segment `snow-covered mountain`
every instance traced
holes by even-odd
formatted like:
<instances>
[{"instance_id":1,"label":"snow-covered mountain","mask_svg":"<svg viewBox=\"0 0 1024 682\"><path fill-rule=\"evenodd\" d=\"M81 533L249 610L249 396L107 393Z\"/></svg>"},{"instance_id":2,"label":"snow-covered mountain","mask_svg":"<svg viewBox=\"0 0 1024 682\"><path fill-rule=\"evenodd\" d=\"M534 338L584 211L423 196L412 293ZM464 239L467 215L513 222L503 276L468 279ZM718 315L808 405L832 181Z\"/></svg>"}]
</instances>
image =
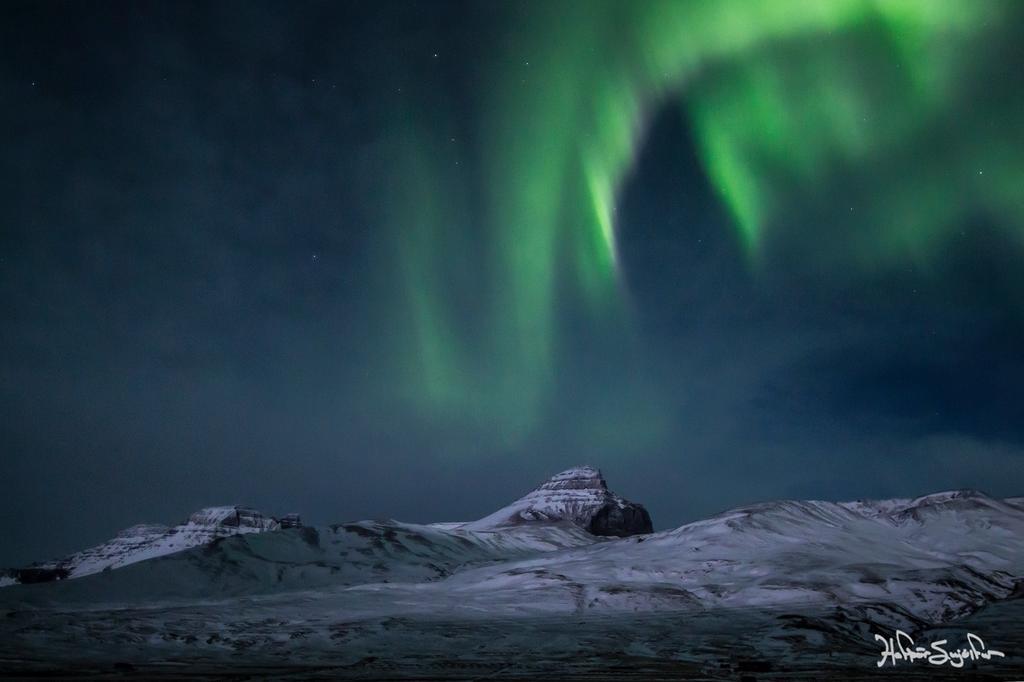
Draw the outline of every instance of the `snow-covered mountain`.
<instances>
[{"instance_id":1,"label":"snow-covered mountain","mask_svg":"<svg viewBox=\"0 0 1024 682\"><path fill-rule=\"evenodd\" d=\"M224 537L212 543L78 580L64 580L59 583L4 590L0 597L0 604L27 606L80 604L101 601L141 603L156 599L187 603L192 600L245 595L270 595L304 590L401 585L420 586L445 579L466 567L496 564L538 556L574 547L590 546L603 541L570 523L555 523L507 528L499 532L484 532L388 521L364 521Z\"/></svg>"},{"instance_id":2,"label":"snow-covered mountain","mask_svg":"<svg viewBox=\"0 0 1024 682\"><path fill-rule=\"evenodd\" d=\"M491 530L512 525L560 520L571 521L595 535L622 537L653 532L651 517L643 506L623 499L609 490L600 470L589 466L578 466L556 474L536 489L518 500L477 521L461 524L463 528L473 530Z\"/></svg>"},{"instance_id":3,"label":"snow-covered mountain","mask_svg":"<svg viewBox=\"0 0 1024 682\"><path fill-rule=\"evenodd\" d=\"M206 507L194 513L183 523L172 527L155 524L139 524L123 530L112 539L99 545L74 553L60 560L38 564L25 568L12 570L7 577L7 584L43 582L81 577L185 550L194 547L208 544L219 538L235 535L278 530L283 523L268 517L253 509L241 506ZM283 521L284 527L302 526L297 515L291 514Z\"/></svg>"},{"instance_id":4,"label":"snow-covered mountain","mask_svg":"<svg viewBox=\"0 0 1024 682\"><path fill-rule=\"evenodd\" d=\"M986 625L988 638L1005 637L1024 646L1024 628L1006 620L1024 591L1024 507L1021 498L996 499L976 491L951 491L910 499L847 502L777 501L746 506L670 530L622 537L593 534L593 521L609 504L620 510L632 505L609 492L598 470L579 466L562 473L519 500L476 522L425 525L378 521L231 534L191 548L76 580L0 589L0 661L56 660L82 650L101 660L194 661L231 667L242 653L256 665L287 666L298 660L337 677L449 677L454 669L476 677L495 674L528 649L536 662L550 659L561 676L569 660L624 667L644 677L735 679L745 670L737 655L766 670L767 661L809 660L806 671L839 666L876 674L873 633L899 628L907 632L955 631L964 616ZM133 534L139 547L155 547L166 534L144 527ZM240 517L234 528L268 529ZM194 526L219 526L215 513Z\"/></svg>"},{"instance_id":5,"label":"snow-covered mountain","mask_svg":"<svg viewBox=\"0 0 1024 682\"><path fill-rule=\"evenodd\" d=\"M771 502L740 508L665 532L572 549L515 562L466 570L451 579L464 590L491 599L496 587L526 586L545 608L573 612L593 610L642 611L767 607L774 608L834 607L860 603L884 604L923 622L939 623L965 614L985 604L1011 596L1024 577L1024 509L974 491L952 491L909 500L847 503L812 501Z\"/></svg>"}]
</instances>

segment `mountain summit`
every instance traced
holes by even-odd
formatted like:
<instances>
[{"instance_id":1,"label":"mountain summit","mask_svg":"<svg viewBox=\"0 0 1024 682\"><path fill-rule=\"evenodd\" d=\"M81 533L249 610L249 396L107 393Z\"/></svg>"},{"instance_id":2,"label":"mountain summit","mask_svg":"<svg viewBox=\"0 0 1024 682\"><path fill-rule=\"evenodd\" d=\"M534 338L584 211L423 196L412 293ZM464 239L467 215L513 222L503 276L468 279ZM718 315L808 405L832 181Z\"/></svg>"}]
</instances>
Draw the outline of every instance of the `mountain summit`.
<instances>
[{"instance_id":1,"label":"mountain summit","mask_svg":"<svg viewBox=\"0 0 1024 682\"><path fill-rule=\"evenodd\" d=\"M172 527L156 524L139 524L123 530L112 539L99 545L80 551L56 561L35 564L29 567L10 570L0 577L0 586L16 583L46 582L79 577L182 551L189 548L209 544L221 538L242 534L257 533L301 526L301 518L296 514L290 514L280 520L265 516L259 511L243 506L234 505L205 508L191 514L186 522Z\"/></svg>"},{"instance_id":2,"label":"mountain summit","mask_svg":"<svg viewBox=\"0 0 1024 682\"><path fill-rule=\"evenodd\" d=\"M578 525L594 535L623 537L654 532L650 516L642 505L628 501L610 491L599 469L589 466L577 466L559 473L525 496L480 520L466 524L465 529L482 530L505 526L540 522L569 521Z\"/></svg>"}]
</instances>

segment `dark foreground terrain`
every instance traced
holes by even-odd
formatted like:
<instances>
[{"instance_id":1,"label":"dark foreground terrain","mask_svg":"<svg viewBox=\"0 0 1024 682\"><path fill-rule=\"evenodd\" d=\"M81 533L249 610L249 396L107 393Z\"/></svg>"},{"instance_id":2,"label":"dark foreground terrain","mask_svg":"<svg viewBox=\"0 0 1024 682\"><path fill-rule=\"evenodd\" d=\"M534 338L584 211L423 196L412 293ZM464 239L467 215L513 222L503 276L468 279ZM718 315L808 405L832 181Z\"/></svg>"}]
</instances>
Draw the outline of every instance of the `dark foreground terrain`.
<instances>
[{"instance_id":1,"label":"dark foreground terrain","mask_svg":"<svg viewBox=\"0 0 1024 682\"><path fill-rule=\"evenodd\" d=\"M719 610L699 613L614 616L445 619L396 617L353 621L327 616L303 622L290 613L283 619L238 613L160 612L6 613L0 675L8 679L336 679L475 680L479 679L644 680L804 680L828 679L1011 680L1024 678L1024 600L1013 598L941 628L924 628L913 633L919 645L946 638L950 643L965 642L967 631L983 636L989 648L1004 651L1006 658L968 662L960 669L920 661L877 667L881 646L873 641L873 631L890 632L869 622L873 609L859 608L812 614Z\"/></svg>"}]
</instances>

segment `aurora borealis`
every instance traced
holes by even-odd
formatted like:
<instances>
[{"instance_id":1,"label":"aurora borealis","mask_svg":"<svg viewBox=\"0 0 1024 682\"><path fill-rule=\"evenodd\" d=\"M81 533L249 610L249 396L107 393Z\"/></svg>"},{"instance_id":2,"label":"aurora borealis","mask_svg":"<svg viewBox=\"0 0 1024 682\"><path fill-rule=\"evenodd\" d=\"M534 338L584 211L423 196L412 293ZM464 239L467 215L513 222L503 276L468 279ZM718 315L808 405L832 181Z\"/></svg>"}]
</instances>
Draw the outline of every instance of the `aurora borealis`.
<instances>
[{"instance_id":1,"label":"aurora borealis","mask_svg":"<svg viewBox=\"0 0 1024 682\"><path fill-rule=\"evenodd\" d=\"M678 100L694 129L703 168L730 213L736 233L754 268L782 224L818 201L836 202L834 185L849 175L857 189L805 223L829 222L828 245L819 248L821 258L836 258L840 267L864 269L929 263L957 223L974 211L1000 216L1009 231L1019 235L1022 217L1019 161L1007 152L1006 140L1020 141L1020 124L1011 111L996 111L994 120L970 122L967 138L935 150L936 139L961 138L962 118L979 98L975 78L991 67L988 42L1014 14L1010 4L793 0L782 2L567 2L532 8L509 19L516 48L485 57L486 79L497 87L481 87L470 138L480 146L480 168L437 168L423 160L423 142L413 139L403 175L423 200L399 216L394 227L409 252L406 266L421 384L414 392L428 407L443 411L496 413L512 430L528 430L536 419L560 354L558 310L566 298L584 301L600 323L627 324L627 301L616 252L616 203L652 115L669 100ZM471 228L484 234L483 264L474 280L486 307L482 328L462 336L443 301L453 282L439 281ZM923 154L941 155L940 170L917 163ZM807 227L799 241L822 239L824 230ZM463 360L482 351L486 369Z\"/></svg>"},{"instance_id":2,"label":"aurora borealis","mask_svg":"<svg viewBox=\"0 0 1024 682\"><path fill-rule=\"evenodd\" d=\"M107 538L124 518L171 520L203 505L237 503L296 510L315 523L392 514L411 521L468 518L490 511L494 501L576 463L600 465L627 495L645 500L659 528L761 498L911 495L950 487L979 487L997 495L1023 494L1024 418L1015 395L1024 376L1024 270L1023 7L1012 1L795 0L480 2L403 0L384 4L350 2L10 3L0 12L0 85L4 94L0 233L0 452L11 489L2 506L0 532L15 540L0 565L56 554Z\"/></svg>"}]
</instances>

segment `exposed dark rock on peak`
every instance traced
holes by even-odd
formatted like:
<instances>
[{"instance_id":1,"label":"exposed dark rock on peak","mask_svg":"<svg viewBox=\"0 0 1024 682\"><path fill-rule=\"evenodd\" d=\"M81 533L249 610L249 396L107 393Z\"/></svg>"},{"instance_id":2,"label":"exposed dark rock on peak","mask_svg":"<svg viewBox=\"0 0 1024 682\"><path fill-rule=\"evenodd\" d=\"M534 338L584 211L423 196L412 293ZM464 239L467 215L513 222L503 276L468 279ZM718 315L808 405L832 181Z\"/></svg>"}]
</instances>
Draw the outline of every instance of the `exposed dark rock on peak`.
<instances>
[{"instance_id":1,"label":"exposed dark rock on peak","mask_svg":"<svg viewBox=\"0 0 1024 682\"><path fill-rule=\"evenodd\" d=\"M590 521L587 530L593 534L604 536L617 536L622 537L641 534L653 533L653 525L649 514L643 506L637 503L623 501L623 504L608 503L599 508Z\"/></svg>"},{"instance_id":2,"label":"exposed dark rock on peak","mask_svg":"<svg viewBox=\"0 0 1024 682\"><path fill-rule=\"evenodd\" d=\"M260 512L252 508L240 506L206 508L196 512L191 515L186 525L192 526L213 528L217 527L253 530L275 530L279 524L273 519L265 516Z\"/></svg>"},{"instance_id":3,"label":"exposed dark rock on peak","mask_svg":"<svg viewBox=\"0 0 1024 682\"><path fill-rule=\"evenodd\" d=\"M596 535L621 537L654 532L650 516L642 505L624 499L610 491L600 470L590 466L579 466L556 474L536 489L519 500L479 521L466 524L467 529L484 529L525 523L570 521Z\"/></svg>"},{"instance_id":4,"label":"exposed dark rock on peak","mask_svg":"<svg viewBox=\"0 0 1024 682\"><path fill-rule=\"evenodd\" d=\"M299 528L303 527L300 515L296 513L288 513L279 520L280 528L282 529L295 528Z\"/></svg>"}]
</instances>

